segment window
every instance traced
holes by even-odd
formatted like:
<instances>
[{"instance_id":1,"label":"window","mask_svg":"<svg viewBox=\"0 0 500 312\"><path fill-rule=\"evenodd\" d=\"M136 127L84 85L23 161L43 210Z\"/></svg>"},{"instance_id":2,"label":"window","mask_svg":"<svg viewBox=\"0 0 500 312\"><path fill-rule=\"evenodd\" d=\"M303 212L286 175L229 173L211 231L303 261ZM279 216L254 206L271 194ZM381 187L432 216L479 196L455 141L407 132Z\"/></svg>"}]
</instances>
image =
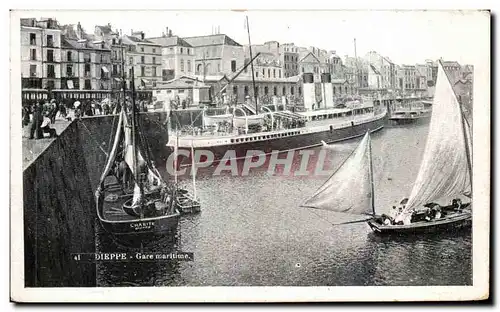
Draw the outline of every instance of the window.
<instances>
[{"instance_id":1,"label":"window","mask_svg":"<svg viewBox=\"0 0 500 312\"><path fill-rule=\"evenodd\" d=\"M90 76L90 70L91 72L90 64L85 64L84 69L85 73L84 73L86 77Z\"/></svg>"},{"instance_id":2,"label":"window","mask_svg":"<svg viewBox=\"0 0 500 312\"><path fill-rule=\"evenodd\" d=\"M144 64L145 62L145 56L141 56L141 63Z\"/></svg>"},{"instance_id":3,"label":"window","mask_svg":"<svg viewBox=\"0 0 500 312\"><path fill-rule=\"evenodd\" d=\"M273 77L276 78L276 71L277 70L273 69Z\"/></svg>"},{"instance_id":4,"label":"window","mask_svg":"<svg viewBox=\"0 0 500 312\"><path fill-rule=\"evenodd\" d=\"M187 52L188 56L190 53L190 49L188 47Z\"/></svg>"},{"instance_id":5,"label":"window","mask_svg":"<svg viewBox=\"0 0 500 312\"><path fill-rule=\"evenodd\" d=\"M303 74L304 72L304 67L301 67L301 70Z\"/></svg>"},{"instance_id":6,"label":"window","mask_svg":"<svg viewBox=\"0 0 500 312\"><path fill-rule=\"evenodd\" d=\"M37 77L37 65L30 65L30 77Z\"/></svg>"},{"instance_id":7,"label":"window","mask_svg":"<svg viewBox=\"0 0 500 312\"><path fill-rule=\"evenodd\" d=\"M116 40L114 37L112 40L112 45L115 45L116 44Z\"/></svg>"},{"instance_id":8,"label":"window","mask_svg":"<svg viewBox=\"0 0 500 312\"><path fill-rule=\"evenodd\" d=\"M259 95L259 87L257 86L255 86L255 94L258 95Z\"/></svg>"},{"instance_id":9,"label":"window","mask_svg":"<svg viewBox=\"0 0 500 312\"><path fill-rule=\"evenodd\" d=\"M238 87L237 86L233 86L233 95L237 95L238 93Z\"/></svg>"},{"instance_id":10,"label":"window","mask_svg":"<svg viewBox=\"0 0 500 312\"><path fill-rule=\"evenodd\" d=\"M276 85L273 90L274 97L275 96L279 95L278 94Z\"/></svg>"},{"instance_id":11,"label":"window","mask_svg":"<svg viewBox=\"0 0 500 312\"><path fill-rule=\"evenodd\" d=\"M113 64L112 69L112 73L113 75L117 75L118 73L118 66L115 64Z\"/></svg>"},{"instance_id":12,"label":"window","mask_svg":"<svg viewBox=\"0 0 500 312\"><path fill-rule=\"evenodd\" d=\"M245 97L249 95L249 90L248 86L245 86L244 89L244 93Z\"/></svg>"},{"instance_id":13,"label":"window","mask_svg":"<svg viewBox=\"0 0 500 312\"><path fill-rule=\"evenodd\" d=\"M134 64L133 57L129 57L129 63L130 65Z\"/></svg>"},{"instance_id":14,"label":"window","mask_svg":"<svg viewBox=\"0 0 500 312\"><path fill-rule=\"evenodd\" d=\"M47 50L47 61L49 62L53 62L54 60L54 50Z\"/></svg>"},{"instance_id":15,"label":"window","mask_svg":"<svg viewBox=\"0 0 500 312\"><path fill-rule=\"evenodd\" d=\"M36 45L36 34L34 33L30 33L30 45Z\"/></svg>"},{"instance_id":16,"label":"window","mask_svg":"<svg viewBox=\"0 0 500 312\"><path fill-rule=\"evenodd\" d=\"M198 64L196 68L196 72L197 74L201 74L202 70L202 64Z\"/></svg>"},{"instance_id":17,"label":"window","mask_svg":"<svg viewBox=\"0 0 500 312\"><path fill-rule=\"evenodd\" d=\"M264 89L264 94L267 95L268 95L268 86L265 86Z\"/></svg>"},{"instance_id":18,"label":"window","mask_svg":"<svg viewBox=\"0 0 500 312\"><path fill-rule=\"evenodd\" d=\"M30 54L30 59L32 60L36 60L36 49L31 49Z\"/></svg>"},{"instance_id":19,"label":"window","mask_svg":"<svg viewBox=\"0 0 500 312\"><path fill-rule=\"evenodd\" d=\"M218 67L218 71L220 74L221 70L221 65L219 62ZM208 66L210 65L208 63L207 68L210 68Z\"/></svg>"},{"instance_id":20,"label":"window","mask_svg":"<svg viewBox=\"0 0 500 312\"><path fill-rule=\"evenodd\" d=\"M55 82L53 80L49 80L48 82L47 80L47 89L49 89L50 90L55 88Z\"/></svg>"},{"instance_id":21,"label":"window","mask_svg":"<svg viewBox=\"0 0 500 312\"><path fill-rule=\"evenodd\" d=\"M348 92L348 87L346 85L345 90L346 95Z\"/></svg>"},{"instance_id":22,"label":"window","mask_svg":"<svg viewBox=\"0 0 500 312\"><path fill-rule=\"evenodd\" d=\"M280 79L281 77L281 70L278 70L279 76Z\"/></svg>"},{"instance_id":23,"label":"window","mask_svg":"<svg viewBox=\"0 0 500 312\"><path fill-rule=\"evenodd\" d=\"M287 87L283 86L282 91L282 95L286 95L286 88Z\"/></svg>"},{"instance_id":24,"label":"window","mask_svg":"<svg viewBox=\"0 0 500 312\"><path fill-rule=\"evenodd\" d=\"M183 48L181 46L180 50L180 54L183 54Z\"/></svg>"},{"instance_id":25,"label":"window","mask_svg":"<svg viewBox=\"0 0 500 312\"><path fill-rule=\"evenodd\" d=\"M84 62L89 63L90 63L91 59L90 53L84 53Z\"/></svg>"},{"instance_id":26,"label":"window","mask_svg":"<svg viewBox=\"0 0 500 312\"><path fill-rule=\"evenodd\" d=\"M191 72L191 62L189 59L187 62L187 72Z\"/></svg>"},{"instance_id":27,"label":"window","mask_svg":"<svg viewBox=\"0 0 500 312\"><path fill-rule=\"evenodd\" d=\"M86 79L84 83L84 89L86 90L90 90L91 88L91 81L90 79Z\"/></svg>"},{"instance_id":28,"label":"window","mask_svg":"<svg viewBox=\"0 0 500 312\"><path fill-rule=\"evenodd\" d=\"M154 47L152 50L152 53L156 53L156 49Z\"/></svg>"},{"instance_id":29,"label":"window","mask_svg":"<svg viewBox=\"0 0 500 312\"><path fill-rule=\"evenodd\" d=\"M298 87L298 91L299 95L302 95L302 92L301 87Z\"/></svg>"},{"instance_id":30,"label":"window","mask_svg":"<svg viewBox=\"0 0 500 312\"><path fill-rule=\"evenodd\" d=\"M73 52L69 51L67 53L67 61L70 61L68 62L72 61L72 53Z\"/></svg>"},{"instance_id":31,"label":"window","mask_svg":"<svg viewBox=\"0 0 500 312\"><path fill-rule=\"evenodd\" d=\"M144 52L144 47L141 47L141 52Z\"/></svg>"},{"instance_id":32,"label":"window","mask_svg":"<svg viewBox=\"0 0 500 312\"><path fill-rule=\"evenodd\" d=\"M269 68L268 70L268 78L272 77L271 76L271 72Z\"/></svg>"},{"instance_id":33,"label":"window","mask_svg":"<svg viewBox=\"0 0 500 312\"><path fill-rule=\"evenodd\" d=\"M157 67L152 67L152 76L156 77L157 75Z\"/></svg>"},{"instance_id":34,"label":"window","mask_svg":"<svg viewBox=\"0 0 500 312\"><path fill-rule=\"evenodd\" d=\"M53 40L53 36L51 35L47 35L47 46L49 47L53 47L54 43Z\"/></svg>"},{"instance_id":35,"label":"window","mask_svg":"<svg viewBox=\"0 0 500 312\"><path fill-rule=\"evenodd\" d=\"M169 48L169 53L172 54L174 53L174 49L173 48Z\"/></svg>"},{"instance_id":36,"label":"window","mask_svg":"<svg viewBox=\"0 0 500 312\"><path fill-rule=\"evenodd\" d=\"M259 77L259 72L257 72L255 73L256 77Z\"/></svg>"},{"instance_id":37,"label":"window","mask_svg":"<svg viewBox=\"0 0 500 312\"><path fill-rule=\"evenodd\" d=\"M180 68L181 72L184 72L184 61L182 58L180 61Z\"/></svg>"},{"instance_id":38,"label":"window","mask_svg":"<svg viewBox=\"0 0 500 312\"><path fill-rule=\"evenodd\" d=\"M292 86L290 90L290 92L293 96L294 94L294 87Z\"/></svg>"},{"instance_id":39,"label":"window","mask_svg":"<svg viewBox=\"0 0 500 312\"><path fill-rule=\"evenodd\" d=\"M265 69L262 69L262 76L265 77Z\"/></svg>"},{"instance_id":40,"label":"window","mask_svg":"<svg viewBox=\"0 0 500 312\"><path fill-rule=\"evenodd\" d=\"M152 57L152 64L156 64L156 57Z\"/></svg>"},{"instance_id":41,"label":"window","mask_svg":"<svg viewBox=\"0 0 500 312\"><path fill-rule=\"evenodd\" d=\"M145 76L145 66L141 66L141 76Z\"/></svg>"},{"instance_id":42,"label":"window","mask_svg":"<svg viewBox=\"0 0 500 312\"><path fill-rule=\"evenodd\" d=\"M66 76L68 77L72 77L73 75L72 65L67 65L66 68Z\"/></svg>"},{"instance_id":43,"label":"window","mask_svg":"<svg viewBox=\"0 0 500 312\"><path fill-rule=\"evenodd\" d=\"M55 74L54 65L47 65L47 69L48 73L47 74L49 78L55 78Z\"/></svg>"},{"instance_id":44,"label":"window","mask_svg":"<svg viewBox=\"0 0 500 312\"><path fill-rule=\"evenodd\" d=\"M132 76L133 70L131 67L129 70L129 78L133 77Z\"/></svg>"},{"instance_id":45,"label":"window","mask_svg":"<svg viewBox=\"0 0 500 312\"><path fill-rule=\"evenodd\" d=\"M231 70L232 72L236 72L236 62L237 61L233 60L231 62Z\"/></svg>"}]
</instances>

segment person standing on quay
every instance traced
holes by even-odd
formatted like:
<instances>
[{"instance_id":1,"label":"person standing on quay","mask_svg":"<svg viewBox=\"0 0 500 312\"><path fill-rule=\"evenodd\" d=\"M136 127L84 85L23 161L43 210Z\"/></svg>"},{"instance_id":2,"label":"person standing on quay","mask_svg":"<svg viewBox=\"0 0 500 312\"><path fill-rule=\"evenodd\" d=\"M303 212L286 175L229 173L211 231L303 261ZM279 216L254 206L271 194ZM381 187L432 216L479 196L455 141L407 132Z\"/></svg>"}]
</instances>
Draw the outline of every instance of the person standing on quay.
<instances>
[{"instance_id":1,"label":"person standing on quay","mask_svg":"<svg viewBox=\"0 0 500 312\"><path fill-rule=\"evenodd\" d=\"M43 121L42 110L41 112L41 107L43 104L43 102L38 102L40 103L36 103L34 109L33 114L33 118L30 131L30 139L39 139L43 137L43 135L41 127Z\"/></svg>"}]
</instances>

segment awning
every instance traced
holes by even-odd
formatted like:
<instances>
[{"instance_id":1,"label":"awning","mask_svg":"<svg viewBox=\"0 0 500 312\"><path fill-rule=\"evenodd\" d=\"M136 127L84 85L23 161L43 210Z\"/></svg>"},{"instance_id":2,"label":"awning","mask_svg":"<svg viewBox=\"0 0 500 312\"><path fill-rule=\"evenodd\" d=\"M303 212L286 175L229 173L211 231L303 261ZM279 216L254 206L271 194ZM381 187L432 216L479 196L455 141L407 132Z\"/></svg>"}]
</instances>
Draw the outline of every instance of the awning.
<instances>
[{"instance_id":1,"label":"awning","mask_svg":"<svg viewBox=\"0 0 500 312\"><path fill-rule=\"evenodd\" d=\"M119 82L123 81L120 79L122 78L119 78L115 77L114 79Z\"/></svg>"},{"instance_id":2,"label":"awning","mask_svg":"<svg viewBox=\"0 0 500 312\"><path fill-rule=\"evenodd\" d=\"M73 81L71 80L67 80L67 85L68 89L74 89Z\"/></svg>"},{"instance_id":3,"label":"awning","mask_svg":"<svg viewBox=\"0 0 500 312\"><path fill-rule=\"evenodd\" d=\"M102 69L105 73L109 73L109 70L104 66L102 66Z\"/></svg>"}]
</instances>

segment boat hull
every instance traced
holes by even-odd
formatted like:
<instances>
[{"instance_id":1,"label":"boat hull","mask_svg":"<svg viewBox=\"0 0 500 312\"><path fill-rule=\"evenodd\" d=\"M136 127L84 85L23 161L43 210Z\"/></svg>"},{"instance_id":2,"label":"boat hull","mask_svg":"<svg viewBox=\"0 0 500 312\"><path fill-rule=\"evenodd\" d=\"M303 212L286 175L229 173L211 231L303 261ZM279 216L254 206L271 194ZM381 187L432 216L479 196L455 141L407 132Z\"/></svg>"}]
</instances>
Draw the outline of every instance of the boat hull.
<instances>
[{"instance_id":1,"label":"boat hull","mask_svg":"<svg viewBox=\"0 0 500 312\"><path fill-rule=\"evenodd\" d=\"M152 218L130 220L124 221L112 221L100 219L101 224L106 231L114 235L124 237L151 237L167 235L174 233L177 229L180 213L170 215Z\"/></svg>"},{"instance_id":2,"label":"boat hull","mask_svg":"<svg viewBox=\"0 0 500 312\"><path fill-rule=\"evenodd\" d=\"M454 215L436 220L428 221L424 221L408 224L410 225L386 225L380 224L376 218L367 221L367 223L374 232L378 234L404 234L427 233L445 232L452 231L463 228L470 228L472 224L472 216L470 212L464 212Z\"/></svg>"},{"instance_id":3,"label":"boat hull","mask_svg":"<svg viewBox=\"0 0 500 312\"><path fill-rule=\"evenodd\" d=\"M383 129L386 119L385 115L383 117L362 123L354 123L353 125L342 128L333 129L317 132L303 133L287 136L278 137L231 144L198 147L194 146L194 150L201 150L213 153L215 161L221 160L228 151L235 151L236 157L231 158L241 159L246 157L249 150L256 150L261 151L267 154L278 151L281 152L311 148L321 146L323 141L327 143L333 143L360 137L366 134L367 131L374 132ZM191 161L189 157L179 156L179 163L184 166L190 165ZM191 148L183 147L179 147L179 151L183 150L185 151L178 154L190 155ZM262 133L262 137L270 136L265 133Z\"/></svg>"}]
</instances>

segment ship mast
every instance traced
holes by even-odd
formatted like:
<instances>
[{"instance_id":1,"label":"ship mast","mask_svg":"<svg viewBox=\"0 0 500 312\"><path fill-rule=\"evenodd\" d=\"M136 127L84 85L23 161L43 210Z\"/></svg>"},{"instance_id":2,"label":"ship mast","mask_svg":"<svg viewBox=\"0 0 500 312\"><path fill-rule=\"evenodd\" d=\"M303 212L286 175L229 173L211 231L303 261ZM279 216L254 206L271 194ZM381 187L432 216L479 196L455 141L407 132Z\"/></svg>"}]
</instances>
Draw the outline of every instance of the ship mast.
<instances>
[{"instance_id":1,"label":"ship mast","mask_svg":"<svg viewBox=\"0 0 500 312\"><path fill-rule=\"evenodd\" d=\"M356 91L357 96L359 93L359 89L360 85L359 80L359 73L358 62L357 53L356 42L356 38L354 38L354 47L355 61L356 73L355 77Z\"/></svg>"},{"instance_id":2,"label":"ship mast","mask_svg":"<svg viewBox=\"0 0 500 312\"><path fill-rule=\"evenodd\" d=\"M254 71L253 61L251 61L252 80L254 97L255 99L255 106L256 114L258 114L258 96L256 92L255 80ZM248 16L246 16L246 23L248 36L249 46L250 59L253 60L252 49L250 36L250 32L249 25Z\"/></svg>"}]
</instances>

